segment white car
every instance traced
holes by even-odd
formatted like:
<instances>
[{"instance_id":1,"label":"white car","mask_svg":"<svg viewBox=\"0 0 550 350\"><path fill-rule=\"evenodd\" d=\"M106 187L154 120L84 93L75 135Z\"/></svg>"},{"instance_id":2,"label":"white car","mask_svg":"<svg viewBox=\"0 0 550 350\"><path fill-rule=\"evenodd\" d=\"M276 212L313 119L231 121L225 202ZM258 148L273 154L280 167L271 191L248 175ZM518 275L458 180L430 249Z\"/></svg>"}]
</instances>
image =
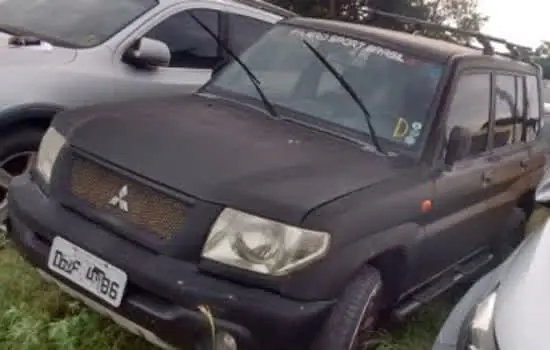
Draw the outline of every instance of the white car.
<instances>
[{"instance_id":1,"label":"white car","mask_svg":"<svg viewBox=\"0 0 550 350\"><path fill-rule=\"evenodd\" d=\"M550 218L546 217L545 223L527 234L524 240L504 262L481 279L473 286L453 309L439 333L432 350L549 350L547 330L550 319L550 304L548 297L550 293ZM536 191L536 201L544 205L550 204L550 171L546 172Z\"/></svg>"},{"instance_id":2,"label":"white car","mask_svg":"<svg viewBox=\"0 0 550 350\"><path fill-rule=\"evenodd\" d=\"M237 54L249 46L281 19L296 16L291 12L260 0L0 0L0 149L0 223L5 216L7 188L12 177L20 174L29 169L43 135L54 115L60 111L96 104L191 93L208 81L214 68L227 58L223 49L194 18L198 19Z\"/></svg>"}]
</instances>

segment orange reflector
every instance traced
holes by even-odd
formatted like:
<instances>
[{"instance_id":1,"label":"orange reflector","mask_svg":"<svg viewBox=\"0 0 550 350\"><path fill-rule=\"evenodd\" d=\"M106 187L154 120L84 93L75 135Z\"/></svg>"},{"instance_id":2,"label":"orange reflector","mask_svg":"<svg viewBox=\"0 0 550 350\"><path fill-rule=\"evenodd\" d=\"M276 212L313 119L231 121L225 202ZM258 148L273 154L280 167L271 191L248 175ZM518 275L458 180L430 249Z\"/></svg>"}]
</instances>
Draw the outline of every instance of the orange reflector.
<instances>
[{"instance_id":1,"label":"orange reflector","mask_svg":"<svg viewBox=\"0 0 550 350\"><path fill-rule=\"evenodd\" d=\"M427 212L431 210L432 208L432 201L430 200L423 200L421 203L421 208L422 212Z\"/></svg>"}]
</instances>

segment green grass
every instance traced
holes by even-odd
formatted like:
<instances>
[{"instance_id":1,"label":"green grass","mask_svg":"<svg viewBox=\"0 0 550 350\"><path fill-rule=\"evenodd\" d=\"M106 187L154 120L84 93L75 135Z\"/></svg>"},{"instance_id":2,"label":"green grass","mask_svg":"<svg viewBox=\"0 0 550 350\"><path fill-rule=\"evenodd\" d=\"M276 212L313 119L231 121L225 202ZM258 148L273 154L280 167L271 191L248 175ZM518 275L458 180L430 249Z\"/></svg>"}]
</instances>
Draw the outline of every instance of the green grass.
<instances>
[{"instance_id":1,"label":"green grass","mask_svg":"<svg viewBox=\"0 0 550 350\"><path fill-rule=\"evenodd\" d=\"M152 349L151 345L134 336L129 334L95 313L59 292L57 288L42 281L34 270L27 265L17 252L9 248L0 253L0 349L7 350L65 350L88 349L101 350L105 349L122 350L139 350Z\"/></svg>"},{"instance_id":2,"label":"green grass","mask_svg":"<svg viewBox=\"0 0 550 350\"><path fill-rule=\"evenodd\" d=\"M107 350L150 350L154 347L121 329L117 326L61 293L57 288L42 281L38 276L12 248L0 251L0 350L78 350L82 349ZM392 326L390 331L379 331L380 344L377 350L425 350L429 349L453 302L441 300L436 302L412 316L406 323ZM534 213L528 229L532 229L550 214L548 209L539 209Z\"/></svg>"}]
</instances>

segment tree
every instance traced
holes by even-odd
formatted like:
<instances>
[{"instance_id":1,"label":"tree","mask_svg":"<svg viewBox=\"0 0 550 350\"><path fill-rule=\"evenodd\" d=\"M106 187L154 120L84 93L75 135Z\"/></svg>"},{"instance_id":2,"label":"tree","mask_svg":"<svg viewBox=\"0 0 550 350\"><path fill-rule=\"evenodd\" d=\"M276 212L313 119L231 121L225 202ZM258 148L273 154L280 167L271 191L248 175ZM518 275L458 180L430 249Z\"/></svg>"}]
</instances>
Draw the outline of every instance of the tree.
<instances>
[{"instance_id":1,"label":"tree","mask_svg":"<svg viewBox=\"0 0 550 350\"><path fill-rule=\"evenodd\" d=\"M544 79L550 79L550 41L542 41L540 45L534 50L534 61L540 65L543 70L543 75Z\"/></svg>"},{"instance_id":2,"label":"tree","mask_svg":"<svg viewBox=\"0 0 550 350\"><path fill-rule=\"evenodd\" d=\"M545 58L546 58L550 57L550 41L542 41L540 45L535 49L534 53L536 57Z\"/></svg>"},{"instance_id":3,"label":"tree","mask_svg":"<svg viewBox=\"0 0 550 350\"><path fill-rule=\"evenodd\" d=\"M429 2L428 6L432 8L431 21L442 24L447 24L460 29L475 32L479 32L482 26L488 21L489 17L479 13L477 0L434 0ZM452 35L451 38L456 40L461 43L470 43L470 37L459 35Z\"/></svg>"},{"instance_id":4,"label":"tree","mask_svg":"<svg viewBox=\"0 0 550 350\"><path fill-rule=\"evenodd\" d=\"M489 18L479 12L477 0L350 0L346 1L342 0L271 0L274 4L290 9L304 16L330 18L335 18L348 21L359 22L368 22L373 25L393 29L404 29L403 25L392 19L381 17L374 19L368 16L367 10L372 9L399 14L410 17L422 19L441 24L448 24L463 29L474 31L478 31ZM467 38L463 36L445 34L443 38L456 40L462 42L468 42ZM424 34L438 36L429 33Z\"/></svg>"},{"instance_id":5,"label":"tree","mask_svg":"<svg viewBox=\"0 0 550 350\"><path fill-rule=\"evenodd\" d=\"M325 18L329 17L329 10L330 2L335 0L268 0L274 4L295 12L302 16L311 17L316 17Z\"/></svg>"}]
</instances>

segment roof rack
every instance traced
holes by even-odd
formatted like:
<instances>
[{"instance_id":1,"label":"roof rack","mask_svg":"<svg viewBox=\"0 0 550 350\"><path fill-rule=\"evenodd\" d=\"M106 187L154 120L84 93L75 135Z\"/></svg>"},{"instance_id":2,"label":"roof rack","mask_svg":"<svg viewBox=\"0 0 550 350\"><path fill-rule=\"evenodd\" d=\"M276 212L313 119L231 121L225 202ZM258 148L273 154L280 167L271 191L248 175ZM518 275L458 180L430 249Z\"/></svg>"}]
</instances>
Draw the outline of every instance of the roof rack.
<instances>
[{"instance_id":1,"label":"roof rack","mask_svg":"<svg viewBox=\"0 0 550 350\"><path fill-rule=\"evenodd\" d=\"M266 11L271 12L285 18L289 18L296 17L297 13L276 5L263 0L233 0L242 4L260 9Z\"/></svg>"},{"instance_id":2,"label":"roof rack","mask_svg":"<svg viewBox=\"0 0 550 350\"><path fill-rule=\"evenodd\" d=\"M532 53L532 49L526 46L523 46L511 43L504 39L499 38L487 35L482 33L459 29L454 27L439 24L420 19L372 9L368 9L364 12L374 15L368 20L371 21L379 17L384 17L393 19L403 24L408 24L412 25L412 31L417 32L420 30L432 30L442 32L450 32L464 36L470 37L476 39L483 47L483 54L488 55L494 55L496 54L518 60L529 62L531 61L530 56ZM495 52L492 43L499 43L504 45L508 51L508 53ZM471 45L454 42L457 44L475 48Z\"/></svg>"}]
</instances>

